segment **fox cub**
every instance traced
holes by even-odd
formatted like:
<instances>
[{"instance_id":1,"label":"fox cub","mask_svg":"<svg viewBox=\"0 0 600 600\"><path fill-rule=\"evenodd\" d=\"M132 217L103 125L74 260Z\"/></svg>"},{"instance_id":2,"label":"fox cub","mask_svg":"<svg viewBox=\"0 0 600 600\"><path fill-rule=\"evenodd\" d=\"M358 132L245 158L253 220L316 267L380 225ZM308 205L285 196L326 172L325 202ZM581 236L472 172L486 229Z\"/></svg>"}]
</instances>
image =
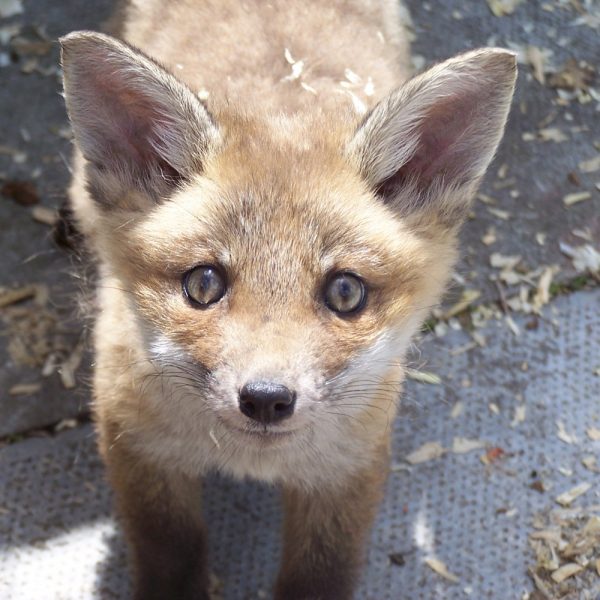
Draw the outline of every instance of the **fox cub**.
<instances>
[{"instance_id":1,"label":"fox cub","mask_svg":"<svg viewBox=\"0 0 600 600\"><path fill-rule=\"evenodd\" d=\"M456 258L456 233L501 138L517 76L514 54L490 47L464 53L411 78L407 38L396 1L324 0L132 0L121 9L117 38L93 32L75 32L61 39L66 103L76 142L71 200L77 223L98 263L98 312L95 329L94 409L101 448L131 551L137 600L208 599L205 530L200 514L200 479L209 470L276 483L282 487L285 516L283 554L274 594L278 600L351 599L388 468L390 428L403 378L403 358L411 337L442 293Z\"/></svg>"}]
</instances>

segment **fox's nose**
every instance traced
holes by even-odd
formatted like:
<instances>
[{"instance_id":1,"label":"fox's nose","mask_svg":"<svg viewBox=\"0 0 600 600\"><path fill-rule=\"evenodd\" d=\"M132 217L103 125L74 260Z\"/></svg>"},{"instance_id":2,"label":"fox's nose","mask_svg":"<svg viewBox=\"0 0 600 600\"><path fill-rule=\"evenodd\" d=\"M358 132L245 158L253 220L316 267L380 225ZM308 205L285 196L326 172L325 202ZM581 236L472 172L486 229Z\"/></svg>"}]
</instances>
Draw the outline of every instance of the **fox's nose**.
<instances>
[{"instance_id":1,"label":"fox's nose","mask_svg":"<svg viewBox=\"0 0 600 600\"><path fill-rule=\"evenodd\" d=\"M263 381L246 383L239 393L239 406L242 413L252 419L265 424L278 422L292 415L295 403L295 393L289 390L286 386L275 383Z\"/></svg>"}]
</instances>

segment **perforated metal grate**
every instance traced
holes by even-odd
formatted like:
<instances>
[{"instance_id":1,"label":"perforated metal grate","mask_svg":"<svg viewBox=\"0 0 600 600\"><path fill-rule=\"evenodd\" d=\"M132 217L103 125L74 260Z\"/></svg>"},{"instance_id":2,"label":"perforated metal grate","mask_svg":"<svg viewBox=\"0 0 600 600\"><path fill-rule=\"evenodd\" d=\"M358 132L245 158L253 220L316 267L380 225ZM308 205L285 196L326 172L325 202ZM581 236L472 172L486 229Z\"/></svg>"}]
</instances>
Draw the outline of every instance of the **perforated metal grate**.
<instances>
[{"instance_id":1,"label":"perforated metal grate","mask_svg":"<svg viewBox=\"0 0 600 600\"><path fill-rule=\"evenodd\" d=\"M402 414L395 424L394 467L372 539L364 581L357 595L358 600L435 599L517 600L532 587L526 569L534 561L526 542L535 513L554 504L555 495L585 480L595 485L577 504L597 504L600 479L581 466L581 457L600 448L585 435L586 428L599 422L600 378L593 373L600 365L600 290L560 298L551 305L536 331L526 331L520 321L522 333L518 338L502 323L491 322L485 330L488 346L457 354L450 352L468 341L466 334L456 331L439 340L429 339L423 345L424 368L442 376L443 386L408 385ZM86 427L48 440L30 440L0 450L0 598L7 600L128 598L123 544L110 516L110 498L90 428ZM212 565L223 585L226 600L267 598L278 561L278 523L280 519L277 491L255 484L242 484L216 478L207 483L205 510L210 524ZM507 453L505 459L487 467L480 459L485 450L446 455L407 469L402 458L426 442L435 441L450 449L454 436L483 440ZM424 564L425 556L436 555L458 579L458 584L446 581ZM551 490L543 494L530 487L534 470ZM570 445L557 438L557 420L576 441ZM519 404L526 405L526 420L510 427ZM464 410L454 419L450 415L455 402L463 402ZM559 466L572 471L572 475L561 474ZM392 553L404 566L389 561ZM489 408L490 402L498 407L499 415Z\"/></svg>"}]
</instances>

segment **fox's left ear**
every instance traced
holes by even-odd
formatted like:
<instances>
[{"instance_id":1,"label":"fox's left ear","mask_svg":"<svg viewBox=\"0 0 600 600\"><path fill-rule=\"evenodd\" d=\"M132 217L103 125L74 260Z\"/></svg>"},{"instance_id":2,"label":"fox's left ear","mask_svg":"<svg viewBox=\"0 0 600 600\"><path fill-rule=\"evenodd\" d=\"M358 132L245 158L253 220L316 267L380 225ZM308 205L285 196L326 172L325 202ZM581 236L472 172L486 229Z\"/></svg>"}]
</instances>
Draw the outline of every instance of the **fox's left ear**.
<instances>
[{"instance_id":1,"label":"fox's left ear","mask_svg":"<svg viewBox=\"0 0 600 600\"><path fill-rule=\"evenodd\" d=\"M378 104L365 116L349 146L350 158L356 162L363 176L380 197L403 216L427 213L436 215L436 220L449 227L459 224L466 212L477 185L491 161L502 136L514 90L516 75L516 60L514 54L506 50L490 48L469 52L439 64L409 81Z\"/></svg>"}]
</instances>

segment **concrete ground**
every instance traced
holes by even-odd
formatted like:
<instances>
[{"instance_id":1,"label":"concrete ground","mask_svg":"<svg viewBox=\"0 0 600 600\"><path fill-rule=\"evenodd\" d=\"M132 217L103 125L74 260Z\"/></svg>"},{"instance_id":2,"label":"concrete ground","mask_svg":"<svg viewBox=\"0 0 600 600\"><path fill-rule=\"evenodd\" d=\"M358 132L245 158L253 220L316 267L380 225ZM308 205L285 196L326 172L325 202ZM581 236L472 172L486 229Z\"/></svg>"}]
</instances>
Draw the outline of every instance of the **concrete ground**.
<instances>
[{"instance_id":1,"label":"concrete ground","mask_svg":"<svg viewBox=\"0 0 600 600\"><path fill-rule=\"evenodd\" d=\"M597 557L598 469L595 462L600 446L600 339L598 270L600 238L600 8L597 1L448 0L443 3L410 1L414 26L414 54L417 68L470 47L493 44L518 50L521 64L517 93L506 136L463 233L463 257L446 303L434 314L413 358L413 380L406 391L402 416L395 425L395 460L386 498L374 536L360 599L414 598L600 598ZM60 90L55 38L73 29L96 28L110 15L111 2L23 0L23 11L0 20L0 283L0 471L0 597L18 600L40 598L127 598L122 542L110 516L110 501L85 415L87 411L89 362L82 335L86 323L74 316L74 292L86 288L85 270L52 244L50 232L51 209L60 205L68 181L69 137ZM265 598L273 570L261 571L265 556L277 556L276 532L260 525L277 503L269 490L217 480L211 484L207 510L219 533L213 532L213 561L226 598ZM249 498L262 498L259 512L243 513ZM583 483L581 497L555 499ZM20 2L0 0L0 17ZM12 292L22 295L21 302L9 302ZM231 562L231 547L243 549Z\"/></svg>"}]
</instances>

